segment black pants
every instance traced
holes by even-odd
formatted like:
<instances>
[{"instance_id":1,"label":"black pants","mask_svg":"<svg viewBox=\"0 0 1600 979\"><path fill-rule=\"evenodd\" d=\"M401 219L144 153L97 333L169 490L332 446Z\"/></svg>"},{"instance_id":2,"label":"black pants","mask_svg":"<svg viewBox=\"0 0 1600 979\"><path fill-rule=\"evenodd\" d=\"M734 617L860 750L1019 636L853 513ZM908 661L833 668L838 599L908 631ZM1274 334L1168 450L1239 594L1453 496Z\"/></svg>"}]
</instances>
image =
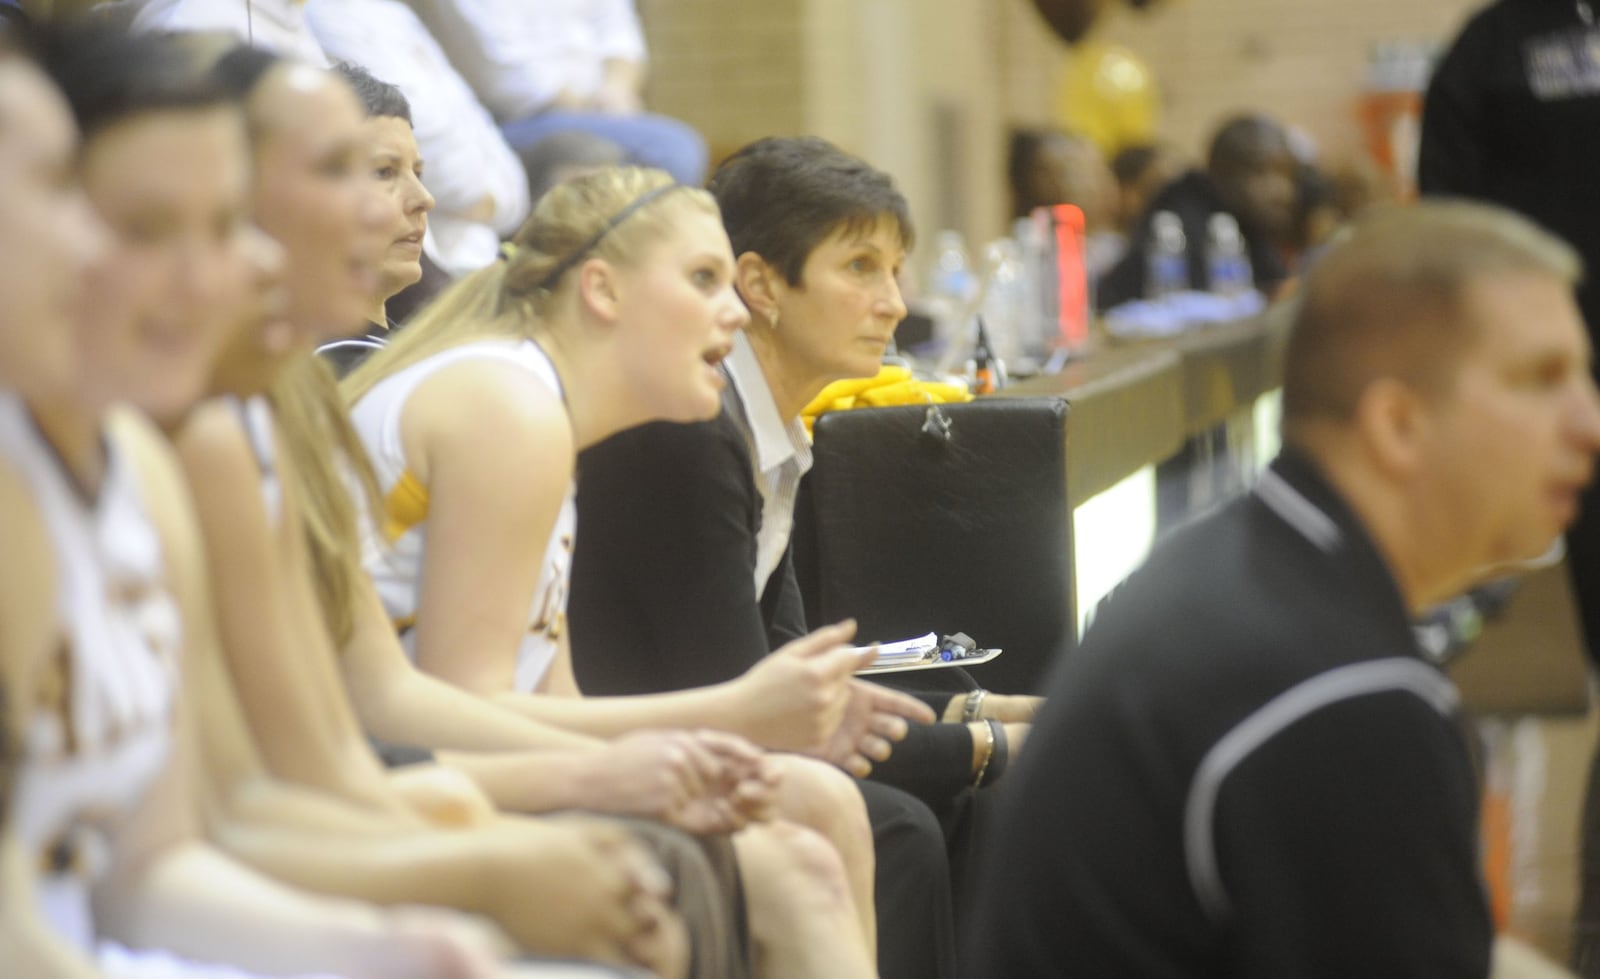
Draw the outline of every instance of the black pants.
<instances>
[{"instance_id":1,"label":"black pants","mask_svg":"<svg viewBox=\"0 0 1600 979\"><path fill-rule=\"evenodd\" d=\"M874 782L859 782L873 831L876 855L875 896L878 937L878 965L881 979L951 979L955 974L956 954L949 865L942 826L927 805L904 791Z\"/></svg>"}]
</instances>

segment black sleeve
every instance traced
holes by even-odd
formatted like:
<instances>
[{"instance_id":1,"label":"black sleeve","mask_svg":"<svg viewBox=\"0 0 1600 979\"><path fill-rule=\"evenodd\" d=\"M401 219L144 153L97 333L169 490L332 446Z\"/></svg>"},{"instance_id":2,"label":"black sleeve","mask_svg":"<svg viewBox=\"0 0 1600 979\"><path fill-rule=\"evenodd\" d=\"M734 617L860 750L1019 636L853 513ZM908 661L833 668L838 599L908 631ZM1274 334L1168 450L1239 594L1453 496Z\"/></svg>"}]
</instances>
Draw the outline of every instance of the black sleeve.
<instances>
[{"instance_id":1,"label":"black sleeve","mask_svg":"<svg viewBox=\"0 0 1600 979\"><path fill-rule=\"evenodd\" d=\"M761 597L761 613L766 628L769 648L775 649L808 633L803 597L800 591L793 558L793 543L785 549L780 563L771 576Z\"/></svg>"},{"instance_id":2,"label":"black sleeve","mask_svg":"<svg viewBox=\"0 0 1600 979\"><path fill-rule=\"evenodd\" d=\"M1424 196L1486 197L1487 148L1483 130L1483 66L1480 54L1483 20L1472 21L1441 60L1429 84L1424 102L1418 151L1417 187Z\"/></svg>"},{"instance_id":3,"label":"black sleeve","mask_svg":"<svg viewBox=\"0 0 1600 979\"><path fill-rule=\"evenodd\" d=\"M726 417L711 422L686 425L657 423L623 432L581 454L578 479L579 522L569 605L575 666L581 686L588 692L640 693L682 689L726 681L741 674L767 652L766 633L753 583L758 502L743 441Z\"/></svg>"},{"instance_id":4,"label":"black sleeve","mask_svg":"<svg viewBox=\"0 0 1600 979\"><path fill-rule=\"evenodd\" d=\"M1247 756L1220 785L1215 812L1215 850L1239 957L1229 973L1244 979L1343 979L1355 976L1382 976L1386 979L1481 979L1488 975L1492 928L1477 866L1477 784L1459 728L1418 697L1407 692L1384 692L1328 706L1297 721Z\"/></svg>"},{"instance_id":5,"label":"black sleeve","mask_svg":"<svg viewBox=\"0 0 1600 979\"><path fill-rule=\"evenodd\" d=\"M896 745L889 759L874 765L870 778L904 790L925 801L938 812L972 782L971 764L974 747L971 733L964 723L911 724L905 739Z\"/></svg>"}]
</instances>

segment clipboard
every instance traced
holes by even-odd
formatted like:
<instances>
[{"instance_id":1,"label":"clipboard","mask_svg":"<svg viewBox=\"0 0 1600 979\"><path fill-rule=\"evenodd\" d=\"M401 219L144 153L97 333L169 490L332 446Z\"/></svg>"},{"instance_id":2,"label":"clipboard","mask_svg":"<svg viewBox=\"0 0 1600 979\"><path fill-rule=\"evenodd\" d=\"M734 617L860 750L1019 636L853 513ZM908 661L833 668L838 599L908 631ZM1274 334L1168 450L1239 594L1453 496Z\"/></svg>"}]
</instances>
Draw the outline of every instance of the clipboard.
<instances>
[{"instance_id":1,"label":"clipboard","mask_svg":"<svg viewBox=\"0 0 1600 979\"><path fill-rule=\"evenodd\" d=\"M934 632L924 636L888 643L877 643L878 658L868 665L857 669L855 674L866 676L982 664L1002 655L1002 649L966 648L957 643L940 641ZM855 647L858 653L864 655L872 650L873 646Z\"/></svg>"}]
</instances>

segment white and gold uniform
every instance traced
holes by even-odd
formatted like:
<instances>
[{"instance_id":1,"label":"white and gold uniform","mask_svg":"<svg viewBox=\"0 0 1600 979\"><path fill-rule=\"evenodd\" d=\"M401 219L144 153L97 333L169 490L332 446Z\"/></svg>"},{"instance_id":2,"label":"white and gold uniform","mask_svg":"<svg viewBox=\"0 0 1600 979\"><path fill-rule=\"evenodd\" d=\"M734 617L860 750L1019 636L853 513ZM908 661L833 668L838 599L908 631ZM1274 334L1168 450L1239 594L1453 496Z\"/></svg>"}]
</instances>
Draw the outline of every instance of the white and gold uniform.
<instances>
[{"instance_id":1,"label":"white and gold uniform","mask_svg":"<svg viewBox=\"0 0 1600 979\"><path fill-rule=\"evenodd\" d=\"M90 904L92 886L109 866L112 839L126 816L137 808L172 752L182 621L167 583L161 541L149 519L131 460L110 434L103 436L107 472L97 495L88 499L35 427L25 407L13 396L0 392L0 457L19 471L32 490L54 550L60 644L40 670L32 699L16 706L27 714L8 820L25 853L35 858L38 901L42 917L62 938L94 957L109 979L250 979L247 974L225 966L189 963L160 951L127 949L97 938Z\"/></svg>"},{"instance_id":2,"label":"white and gold uniform","mask_svg":"<svg viewBox=\"0 0 1600 979\"><path fill-rule=\"evenodd\" d=\"M367 451L383 494L382 541L369 541L363 557L387 611L397 627L405 631L415 622L426 537L429 500L426 489L409 469L401 439L400 422L405 403L421 382L445 366L473 359L500 359L527 369L531 382L543 385L560 398L562 385L548 357L532 340L483 340L447 350L409 366L373 386L352 409L352 422ZM519 645L514 688L522 693L536 690L553 660L564 628L576 518L574 488L570 483L556 522L544 549L545 557L528 619L528 629ZM504 487L503 492L519 492L518 487Z\"/></svg>"}]
</instances>

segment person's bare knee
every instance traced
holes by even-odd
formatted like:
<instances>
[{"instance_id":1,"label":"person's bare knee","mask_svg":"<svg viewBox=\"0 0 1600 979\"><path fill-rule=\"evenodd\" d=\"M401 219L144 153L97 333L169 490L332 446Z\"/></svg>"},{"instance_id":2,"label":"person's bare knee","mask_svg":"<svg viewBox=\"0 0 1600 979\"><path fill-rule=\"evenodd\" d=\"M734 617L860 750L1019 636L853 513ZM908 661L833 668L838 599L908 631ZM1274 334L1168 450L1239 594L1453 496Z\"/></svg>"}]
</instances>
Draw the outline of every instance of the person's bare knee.
<instances>
[{"instance_id":1,"label":"person's bare knee","mask_svg":"<svg viewBox=\"0 0 1600 979\"><path fill-rule=\"evenodd\" d=\"M782 772L777 795L777 813L785 819L813 829L831 840L842 855L852 862L862 858L870 861L872 853L872 835L864 801L854 779L831 765L801 756L783 755L773 758Z\"/></svg>"},{"instance_id":2,"label":"person's bare knee","mask_svg":"<svg viewBox=\"0 0 1600 979\"><path fill-rule=\"evenodd\" d=\"M775 821L747 828L734 837L746 889L753 900L770 900L787 904L814 904L832 909L851 906L852 901L842 859L831 842L811 829L784 821Z\"/></svg>"},{"instance_id":3,"label":"person's bare knee","mask_svg":"<svg viewBox=\"0 0 1600 979\"><path fill-rule=\"evenodd\" d=\"M873 952L853 927L859 918L843 862L833 844L815 831L790 823L779 821L748 827L734 838L743 873L757 972L764 979L785 979L823 975L840 978L873 976Z\"/></svg>"}]
</instances>

